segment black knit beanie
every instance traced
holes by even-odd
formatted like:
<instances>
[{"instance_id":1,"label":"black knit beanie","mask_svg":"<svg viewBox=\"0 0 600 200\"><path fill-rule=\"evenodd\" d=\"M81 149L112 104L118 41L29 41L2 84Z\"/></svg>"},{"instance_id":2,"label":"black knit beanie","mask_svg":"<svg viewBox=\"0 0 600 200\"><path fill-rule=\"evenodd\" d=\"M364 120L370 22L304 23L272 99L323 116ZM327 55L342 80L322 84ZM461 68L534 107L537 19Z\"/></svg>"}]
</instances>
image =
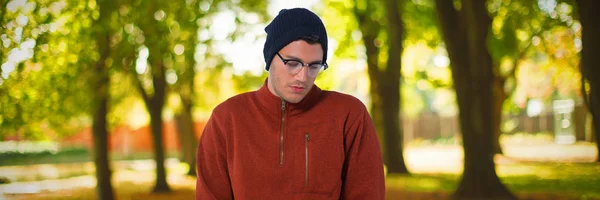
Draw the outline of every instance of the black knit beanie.
<instances>
[{"instance_id":1,"label":"black knit beanie","mask_svg":"<svg viewBox=\"0 0 600 200\"><path fill-rule=\"evenodd\" d=\"M268 71L274 56L278 51L290 43L302 37L308 37L317 36L323 50L323 62L326 63L328 45L327 34L323 23L319 17L314 13L304 8L294 8L292 9L282 9L279 13L268 26L266 26L265 31L267 35L263 50L264 57L266 64L266 70Z\"/></svg>"}]
</instances>

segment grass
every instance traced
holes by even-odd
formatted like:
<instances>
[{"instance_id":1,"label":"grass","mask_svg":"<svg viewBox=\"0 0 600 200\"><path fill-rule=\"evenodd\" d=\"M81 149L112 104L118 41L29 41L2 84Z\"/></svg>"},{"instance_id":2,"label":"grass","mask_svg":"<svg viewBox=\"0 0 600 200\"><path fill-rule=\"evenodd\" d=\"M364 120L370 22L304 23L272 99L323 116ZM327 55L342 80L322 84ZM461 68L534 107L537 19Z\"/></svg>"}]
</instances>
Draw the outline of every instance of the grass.
<instances>
[{"instance_id":1,"label":"grass","mask_svg":"<svg viewBox=\"0 0 600 200\"><path fill-rule=\"evenodd\" d=\"M0 166L32 165L39 164L50 164L73 163L88 162L92 161L92 155L90 150L83 148L73 148L59 151L54 153L47 151L31 153L20 153L16 152L0 153ZM111 153L110 156L112 160L128 160L153 159L153 152L136 152L125 155L120 153ZM166 158L177 158L180 152L170 151L166 153Z\"/></svg>"},{"instance_id":2,"label":"grass","mask_svg":"<svg viewBox=\"0 0 600 200\"><path fill-rule=\"evenodd\" d=\"M501 158L497 167L497 172L501 180L507 188L521 199L600 199L600 163L536 162L511 160L507 158ZM167 194L156 194L150 193L154 181L153 168L124 167L116 171L113 177L113 182L117 199L141 199L150 200L194 199L195 178L184 176L187 166L171 162L167 164L169 177L168 181L174 192ZM456 188L460 180L460 174L457 169L440 172L435 166L427 167L419 166L408 160L409 168L421 167L419 170L413 169L413 175L399 175L389 174L386 180L387 191L386 198L391 200L396 199L447 199ZM5 195L6 199L95 199L95 180L93 176L87 175L80 177L65 179L53 180L49 182L39 182L31 185L38 187L45 185L62 185L62 187L51 188L29 194ZM454 164L443 161L436 164L451 168L456 168ZM9 189L0 185L0 193ZM428 158L438 160L433 156ZM448 149L438 149L443 151Z\"/></svg>"},{"instance_id":3,"label":"grass","mask_svg":"<svg viewBox=\"0 0 600 200\"><path fill-rule=\"evenodd\" d=\"M67 149L56 152L45 151L28 153L12 152L0 153L0 166L23 165L58 163L83 162L92 160L89 152L87 149L79 148L74 148L72 149Z\"/></svg>"},{"instance_id":4,"label":"grass","mask_svg":"<svg viewBox=\"0 0 600 200\"><path fill-rule=\"evenodd\" d=\"M569 199L600 199L600 164L594 163L579 163L575 164L555 163L520 163L512 164L498 165L497 171L501 180L507 187L512 192L516 194L523 199L544 199L548 198ZM459 173L420 173L422 174L402 175L389 175L386 181L389 199L395 199L394 196L405 195L410 195L412 193L419 193L432 195L437 194L436 198L447 198L456 189L461 177Z\"/></svg>"},{"instance_id":5,"label":"grass","mask_svg":"<svg viewBox=\"0 0 600 200\"><path fill-rule=\"evenodd\" d=\"M113 183L114 192L116 199L123 200L135 199L154 200L162 199L167 200L175 200L194 199L195 189L195 178L178 175L169 177L169 182L172 192L168 193L160 193L156 194L150 192L152 188L154 179L153 175L151 171L132 171L126 170L115 173ZM69 199L73 200L86 199L97 199L94 184L95 179L92 177L87 177L91 179L81 180L72 180L79 183L84 186L66 189L60 189L55 191L30 194L10 195L5 195L6 199L25 200L60 200Z\"/></svg>"},{"instance_id":6,"label":"grass","mask_svg":"<svg viewBox=\"0 0 600 200\"><path fill-rule=\"evenodd\" d=\"M600 199L600 163L593 162L597 156L595 146L590 143L577 143L573 145L557 145L545 135L541 134L536 136L516 135L503 138L505 156L497 156L495 160L497 164L497 173L501 181L507 188L521 199ZM444 138L436 141L416 143L407 146L404 153L405 159L411 175L399 175L389 174L386 180L386 199L448 199L459 183L462 170L462 147L458 146L451 138ZM183 199L194 199L195 178L184 176L187 166L171 162L166 162L169 176L168 181L174 192L166 194L155 194L151 193L154 180L153 170L148 161L140 162L132 161L118 163L113 176L113 186L118 199L170 200ZM95 192L95 178L90 173L71 178L60 178L55 180L35 181L6 184L0 184L0 200L4 196L8 199L96 199ZM24 187L38 188L31 194L9 194L11 189ZM65 166L60 163L53 166ZM0 167L1 172L7 167Z\"/></svg>"},{"instance_id":7,"label":"grass","mask_svg":"<svg viewBox=\"0 0 600 200\"><path fill-rule=\"evenodd\" d=\"M516 195L521 199L600 199L600 164L589 163L566 164L562 163L520 163L499 165L497 170L502 182ZM169 167L169 183L173 192L166 194L156 194L150 193L153 185L154 178L152 170L122 170L115 173L113 182L117 199L173 200L180 199L193 199L195 182L193 177L184 176L185 166L179 165ZM419 173L408 175L388 175L386 180L387 192L387 199L447 199L456 188L460 178L460 174L448 173ZM26 199L32 200L51 199L96 199L95 195L94 184L95 179L91 176L77 179L63 180L62 184L69 188L32 194L6 195L6 199L15 199L19 200Z\"/></svg>"}]
</instances>

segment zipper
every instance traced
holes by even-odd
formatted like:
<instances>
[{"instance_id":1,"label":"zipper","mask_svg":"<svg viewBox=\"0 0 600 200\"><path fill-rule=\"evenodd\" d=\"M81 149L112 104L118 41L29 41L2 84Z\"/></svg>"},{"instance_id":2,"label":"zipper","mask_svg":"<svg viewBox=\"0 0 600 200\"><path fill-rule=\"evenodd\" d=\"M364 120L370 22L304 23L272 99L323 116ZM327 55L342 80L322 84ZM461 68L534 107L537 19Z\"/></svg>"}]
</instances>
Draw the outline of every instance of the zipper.
<instances>
[{"instance_id":1,"label":"zipper","mask_svg":"<svg viewBox=\"0 0 600 200\"><path fill-rule=\"evenodd\" d=\"M309 143L309 135L307 132L305 135L305 187L308 187L308 181L309 163L308 145Z\"/></svg>"},{"instance_id":2,"label":"zipper","mask_svg":"<svg viewBox=\"0 0 600 200\"><path fill-rule=\"evenodd\" d=\"M280 140L280 158L279 165L281 166L283 165L284 153L284 130L285 112L286 106L284 100L282 100L281 109L281 121Z\"/></svg>"}]
</instances>

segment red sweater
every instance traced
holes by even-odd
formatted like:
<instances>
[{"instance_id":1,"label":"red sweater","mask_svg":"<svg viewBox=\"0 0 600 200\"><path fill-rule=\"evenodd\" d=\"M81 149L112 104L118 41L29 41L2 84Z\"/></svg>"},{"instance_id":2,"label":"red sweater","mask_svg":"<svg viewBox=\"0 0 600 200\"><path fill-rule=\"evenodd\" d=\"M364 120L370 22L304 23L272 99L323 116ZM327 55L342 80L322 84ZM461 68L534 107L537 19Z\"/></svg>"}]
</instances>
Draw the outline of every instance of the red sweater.
<instances>
[{"instance_id":1,"label":"red sweater","mask_svg":"<svg viewBox=\"0 0 600 200\"><path fill-rule=\"evenodd\" d=\"M196 200L257 199L310 199L314 200L325 199L379 200L384 199L385 191L383 165L379 142L371 119L363 103L352 96L330 91L323 91L315 85L303 100L296 104L288 103L270 93L265 83L258 91L241 94L227 100L215 108L201 136L197 152L197 175Z\"/></svg>"}]
</instances>

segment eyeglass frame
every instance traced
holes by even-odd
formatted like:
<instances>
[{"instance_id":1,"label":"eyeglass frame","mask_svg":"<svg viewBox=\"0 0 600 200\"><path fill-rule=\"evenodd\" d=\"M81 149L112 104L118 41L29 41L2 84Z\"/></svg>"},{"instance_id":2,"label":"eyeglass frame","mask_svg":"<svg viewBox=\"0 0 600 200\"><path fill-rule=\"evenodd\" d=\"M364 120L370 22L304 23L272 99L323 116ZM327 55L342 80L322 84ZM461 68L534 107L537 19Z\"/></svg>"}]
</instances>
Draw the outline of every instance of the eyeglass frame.
<instances>
[{"instance_id":1,"label":"eyeglass frame","mask_svg":"<svg viewBox=\"0 0 600 200\"><path fill-rule=\"evenodd\" d=\"M297 72L290 72L290 74L295 75L302 71L302 68L306 66L307 67L309 68L309 76L313 77L316 77L319 73L321 71L320 69L323 68L323 71L327 69L328 68L328 64L324 62L318 63L305 63L297 59L286 59L281 56L279 52L276 53L276 54L285 65L289 68L289 66L287 66L287 63L291 61L298 62L300 65L301 66ZM321 65L321 67L319 67L319 70L314 76L311 75L310 72L311 65Z\"/></svg>"}]
</instances>

